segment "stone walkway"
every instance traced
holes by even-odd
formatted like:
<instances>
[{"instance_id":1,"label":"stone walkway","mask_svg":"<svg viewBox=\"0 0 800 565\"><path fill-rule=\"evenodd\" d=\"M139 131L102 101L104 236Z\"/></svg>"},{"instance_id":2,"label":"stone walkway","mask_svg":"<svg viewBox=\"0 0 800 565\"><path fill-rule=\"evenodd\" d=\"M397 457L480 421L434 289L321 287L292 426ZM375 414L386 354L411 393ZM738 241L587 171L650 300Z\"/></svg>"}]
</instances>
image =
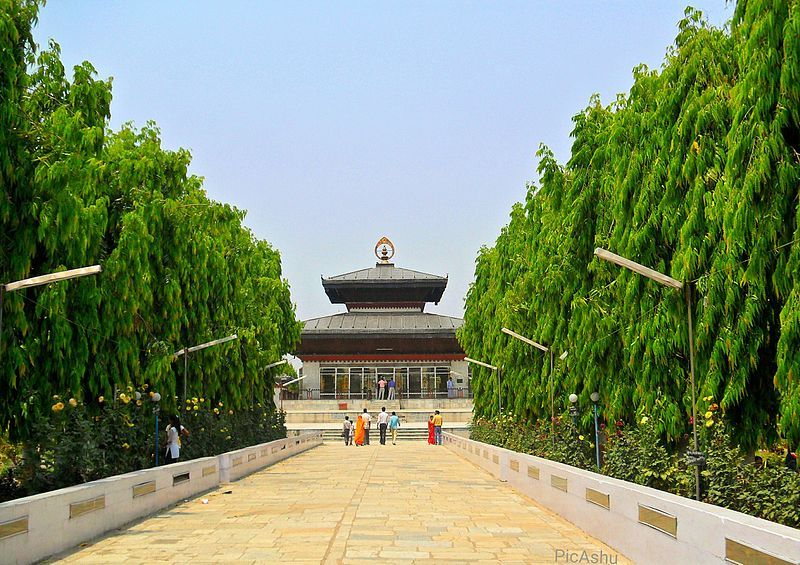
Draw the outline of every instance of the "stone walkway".
<instances>
[{"instance_id":1,"label":"stone walkway","mask_svg":"<svg viewBox=\"0 0 800 565\"><path fill-rule=\"evenodd\" d=\"M568 562L563 553L557 560L557 550L595 555L613 559L617 553L445 448L410 441L387 446L374 445L357 448L328 443L262 471L115 532L60 559L69 562L102 563L163 561L186 563L375 563L378 559L387 563L458 562L547 563ZM629 563L621 554L616 563Z\"/></svg>"}]
</instances>

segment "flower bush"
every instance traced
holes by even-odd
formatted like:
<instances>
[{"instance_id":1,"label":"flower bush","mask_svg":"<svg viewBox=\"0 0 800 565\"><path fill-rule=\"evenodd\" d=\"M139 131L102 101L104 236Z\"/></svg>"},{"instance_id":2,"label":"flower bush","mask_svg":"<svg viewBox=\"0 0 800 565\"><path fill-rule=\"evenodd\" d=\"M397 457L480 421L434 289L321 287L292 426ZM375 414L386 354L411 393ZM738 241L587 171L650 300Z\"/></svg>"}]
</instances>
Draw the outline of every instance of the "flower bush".
<instances>
[{"instance_id":1,"label":"flower bush","mask_svg":"<svg viewBox=\"0 0 800 565\"><path fill-rule=\"evenodd\" d=\"M160 411L158 422L158 446L156 446L156 406L151 395L130 389L112 400L101 397L87 403L72 397L54 396L50 410L31 413L33 433L29 441L17 446L5 442L2 446L2 473L0 477L0 501L60 488L153 466L158 452L159 463L163 463L169 411ZM194 398L179 415L182 425L190 431L189 437L182 437L181 460L216 455L223 452L286 437L283 414L273 408L259 405L247 410L221 410L209 401Z\"/></svg>"},{"instance_id":2,"label":"flower bush","mask_svg":"<svg viewBox=\"0 0 800 565\"><path fill-rule=\"evenodd\" d=\"M701 482L703 501L797 528L800 524L800 474L786 468L780 456L765 456L766 466L758 469L733 442L718 406L711 402L708 411L698 415L699 448L706 456L706 463L701 469ZM620 421L601 424L602 473L623 480L692 498L695 490L694 468L688 465L683 454L692 445L688 434L676 443L667 443L659 432L658 404L651 415L641 414L632 426ZM530 423L521 418L504 413L489 420L478 418L471 427L471 439L564 463L587 470L596 471L594 449L594 430L581 432L575 428L569 419L557 418L554 423L556 441L553 446L549 421Z\"/></svg>"}]
</instances>

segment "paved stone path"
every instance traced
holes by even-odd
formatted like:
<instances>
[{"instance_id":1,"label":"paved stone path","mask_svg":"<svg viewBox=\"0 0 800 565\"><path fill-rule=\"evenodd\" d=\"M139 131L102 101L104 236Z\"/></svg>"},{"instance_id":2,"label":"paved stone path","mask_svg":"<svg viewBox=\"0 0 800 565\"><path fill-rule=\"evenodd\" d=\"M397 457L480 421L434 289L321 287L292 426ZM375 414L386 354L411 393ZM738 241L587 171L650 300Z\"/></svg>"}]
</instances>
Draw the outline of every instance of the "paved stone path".
<instances>
[{"instance_id":1,"label":"paved stone path","mask_svg":"<svg viewBox=\"0 0 800 565\"><path fill-rule=\"evenodd\" d=\"M63 557L63 561L94 563L169 561L195 564L212 562L261 563L389 563L450 562L556 563L556 550L611 556L618 554L446 448L411 442L380 446L375 441L372 446L354 447L328 443L132 525ZM617 563L629 563L620 554Z\"/></svg>"}]
</instances>

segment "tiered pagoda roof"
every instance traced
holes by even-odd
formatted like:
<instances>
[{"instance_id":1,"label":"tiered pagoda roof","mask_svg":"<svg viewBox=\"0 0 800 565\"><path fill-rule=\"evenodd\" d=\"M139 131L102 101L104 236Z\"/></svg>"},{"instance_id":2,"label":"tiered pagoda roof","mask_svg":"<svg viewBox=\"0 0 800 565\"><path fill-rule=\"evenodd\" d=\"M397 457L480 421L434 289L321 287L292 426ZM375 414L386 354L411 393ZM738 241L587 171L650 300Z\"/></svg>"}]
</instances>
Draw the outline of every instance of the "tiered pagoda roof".
<instances>
[{"instance_id":1,"label":"tiered pagoda roof","mask_svg":"<svg viewBox=\"0 0 800 565\"><path fill-rule=\"evenodd\" d=\"M365 360L416 359L452 359L463 358L463 352L456 339L455 332L463 323L462 319L423 312L428 302L439 303L447 284L447 277L397 267L388 261L385 250L382 260L372 267L322 279L322 285L331 302L346 305L348 312L305 321L297 355L306 360L343 360L356 358Z\"/></svg>"}]
</instances>

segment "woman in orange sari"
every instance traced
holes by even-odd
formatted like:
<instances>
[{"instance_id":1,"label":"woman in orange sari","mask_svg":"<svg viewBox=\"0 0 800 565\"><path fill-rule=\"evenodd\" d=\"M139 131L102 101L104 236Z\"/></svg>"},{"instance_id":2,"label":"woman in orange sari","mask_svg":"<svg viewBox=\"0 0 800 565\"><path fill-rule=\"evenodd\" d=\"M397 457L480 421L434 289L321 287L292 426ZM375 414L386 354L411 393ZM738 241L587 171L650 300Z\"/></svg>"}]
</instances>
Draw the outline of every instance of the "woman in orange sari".
<instances>
[{"instance_id":1,"label":"woman in orange sari","mask_svg":"<svg viewBox=\"0 0 800 565\"><path fill-rule=\"evenodd\" d=\"M354 438L356 446L360 446L364 444L364 422L361 415L359 415L356 422L355 434Z\"/></svg>"},{"instance_id":2,"label":"woman in orange sari","mask_svg":"<svg viewBox=\"0 0 800 565\"><path fill-rule=\"evenodd\" d=\"M435 428L433 422L433 416L430 416L428 424L428 432L429 430L428 438L428 444L433 445L435 444Z\"/></svg>"}]
</instances>

